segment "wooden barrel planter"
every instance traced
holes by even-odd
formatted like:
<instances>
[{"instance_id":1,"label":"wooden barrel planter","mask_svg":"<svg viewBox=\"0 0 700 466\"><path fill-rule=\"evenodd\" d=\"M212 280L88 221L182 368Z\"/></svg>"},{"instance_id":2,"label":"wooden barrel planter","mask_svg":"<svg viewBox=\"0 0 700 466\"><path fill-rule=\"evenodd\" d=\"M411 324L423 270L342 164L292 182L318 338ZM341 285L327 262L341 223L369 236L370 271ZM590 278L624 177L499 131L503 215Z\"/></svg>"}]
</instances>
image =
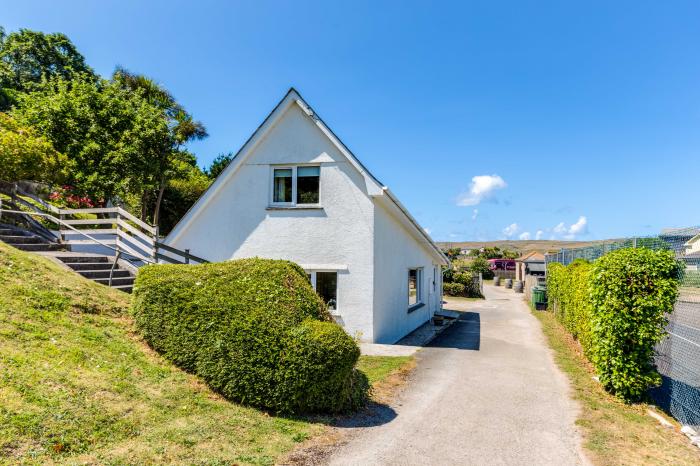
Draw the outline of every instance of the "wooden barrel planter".
<instances>
[{"instance_id":1,"label":"wooden barrel planter","mask_svg":"<svg viewBox=\"0 0 700 466\"><path fill-rule=\"evenodd\" d=\"M523 281L519 280L518 280L514 282L513 287L513 288L516 293L523 293L524 289L524 285Z\"/></svg>"},{"instance_id":2,"label":"wooden barrel planter","mask_svg":"<svg viewBox=\"0 0 700 466\"><path fill-rule=\"evenodd\" d=\"M493 280L494 287L495 286L500 286L501 282L501 278L499 276L495 276Z\"/></svg>"},{"instance_id":3,"label":"wooden barrel planter","mask_svg":"<svg viewBox=\"0 0 700 466\"><path fill-rule=\"evenodd\" d=\"M508 289L512 289L513 285L513 280L509 278L507 279L505 279L505 288Z\"/></svg>"}]
</instances>

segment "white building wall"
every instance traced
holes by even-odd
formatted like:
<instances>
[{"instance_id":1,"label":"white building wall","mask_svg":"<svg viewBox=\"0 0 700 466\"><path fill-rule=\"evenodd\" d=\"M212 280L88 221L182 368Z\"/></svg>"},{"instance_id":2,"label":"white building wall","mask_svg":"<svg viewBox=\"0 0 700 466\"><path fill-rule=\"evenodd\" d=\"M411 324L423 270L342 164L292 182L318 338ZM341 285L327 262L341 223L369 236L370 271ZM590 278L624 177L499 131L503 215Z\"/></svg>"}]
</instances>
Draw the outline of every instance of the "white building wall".
<instances>
[{"instance_id":1,"label":"white building wall","mask_svg":"<svg viewBox=\"0 0 700 466\"><path fill-rule=\"evenodd\" d=\"M394 343L430 319L435 312L440 309L441 291L441 267L434 261L433 256L421 247L405 227L386 209L379 203L375 203L374 228L374 258L375 268L374 287L375 291L374 304L374 331L375 341L381 343ZM412 268L423 268L422 287L425 306L408 313L408 271ZM436 279L435 287L433 287L434 272Z\"/></svg>"},{"instance_id":2,"label":"white building wall","mask_svg":"<svg viewBox=\"0 0 700 466\"><path fill-rule=\"evenodd\" d=\"M330 142L307 115L294 104L255 148L246 161L196 215L186 228L168 242L178 249L190 249L192 253L212 261L251 257L260 257L291 260L301 265L338 267L338 314L346 331L366 341L373 341L373 258L374 208L372 200L367 196L364 178ZM269 209L272 182L270 164L294 164L316 163L321 165L320 186L320 203L323 209Z\"/></svg>"}]
</instances>

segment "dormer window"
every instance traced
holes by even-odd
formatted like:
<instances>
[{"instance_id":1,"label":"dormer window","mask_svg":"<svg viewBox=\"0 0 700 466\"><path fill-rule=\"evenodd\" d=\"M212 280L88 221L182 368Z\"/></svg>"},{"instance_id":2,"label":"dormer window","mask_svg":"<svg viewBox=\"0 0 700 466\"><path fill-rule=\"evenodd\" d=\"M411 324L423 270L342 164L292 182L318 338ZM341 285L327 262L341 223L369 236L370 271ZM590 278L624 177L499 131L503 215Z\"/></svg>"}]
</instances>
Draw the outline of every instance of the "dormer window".
<instances>
[{"instance_id":1,"label":"dormer window","mask_svg":"<svg viewBox=\"0 0 700 466\"><path fill-rule=\"evenodd\" d=\"M319 205L320 177L320 166L301 166L273 167L272 205L292 206Z\"/></svg>"}]
</instances>

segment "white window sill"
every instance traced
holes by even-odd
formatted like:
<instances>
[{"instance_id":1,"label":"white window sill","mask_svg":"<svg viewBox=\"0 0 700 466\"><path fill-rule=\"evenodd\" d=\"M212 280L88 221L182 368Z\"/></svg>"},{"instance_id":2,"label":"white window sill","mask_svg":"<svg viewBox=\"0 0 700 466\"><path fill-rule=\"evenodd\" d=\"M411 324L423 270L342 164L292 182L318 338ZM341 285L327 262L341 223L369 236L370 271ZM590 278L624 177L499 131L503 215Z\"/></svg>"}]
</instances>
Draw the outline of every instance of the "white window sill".
<instances>
[{"instance_id":1,"label":"white window sill","mask_svg":"<svg viewBox=\"0 0 700 466\"><path fill-rule=\"evenodd\" d=\"M418 303L410 306L409 307L406 313L411 313L425 306L425 303L421 302Z\"/></svg>"},{"instance_id":2,"label":"white window sill","mask_svg":"<svg viewBox=\"0 0 700 466\"><path fill-rule=\"evenodd\" d=\"M266 207L266 210L323 210L323 207L320 205L270 205Z\"/></svg>"}]
</instances>

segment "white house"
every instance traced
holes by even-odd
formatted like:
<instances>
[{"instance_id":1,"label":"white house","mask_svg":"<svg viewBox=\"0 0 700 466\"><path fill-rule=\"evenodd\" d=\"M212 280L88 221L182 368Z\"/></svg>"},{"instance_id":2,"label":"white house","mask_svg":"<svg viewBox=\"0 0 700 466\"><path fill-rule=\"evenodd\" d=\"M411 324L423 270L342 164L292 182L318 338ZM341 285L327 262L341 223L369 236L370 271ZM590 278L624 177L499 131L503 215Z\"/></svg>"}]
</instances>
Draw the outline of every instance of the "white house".
<instances>
[{"instance_id":1,"label":"white house","mask_svg":"<svg viewBox=\"0 0 700 466\"><path fill-rule=\"evenodd\" d=\"M441 266L449 266L449 261L388 188L379 182L324 123L293 88L286 95L243 146L232 161L166 238L165 243L213 261L250 257L259 257L292 260L306 270L315 289L328 304L331 312L348 333L368 342L394 343L431 318L441 307L442 285Z\"/></svg>"}]
</instances>

